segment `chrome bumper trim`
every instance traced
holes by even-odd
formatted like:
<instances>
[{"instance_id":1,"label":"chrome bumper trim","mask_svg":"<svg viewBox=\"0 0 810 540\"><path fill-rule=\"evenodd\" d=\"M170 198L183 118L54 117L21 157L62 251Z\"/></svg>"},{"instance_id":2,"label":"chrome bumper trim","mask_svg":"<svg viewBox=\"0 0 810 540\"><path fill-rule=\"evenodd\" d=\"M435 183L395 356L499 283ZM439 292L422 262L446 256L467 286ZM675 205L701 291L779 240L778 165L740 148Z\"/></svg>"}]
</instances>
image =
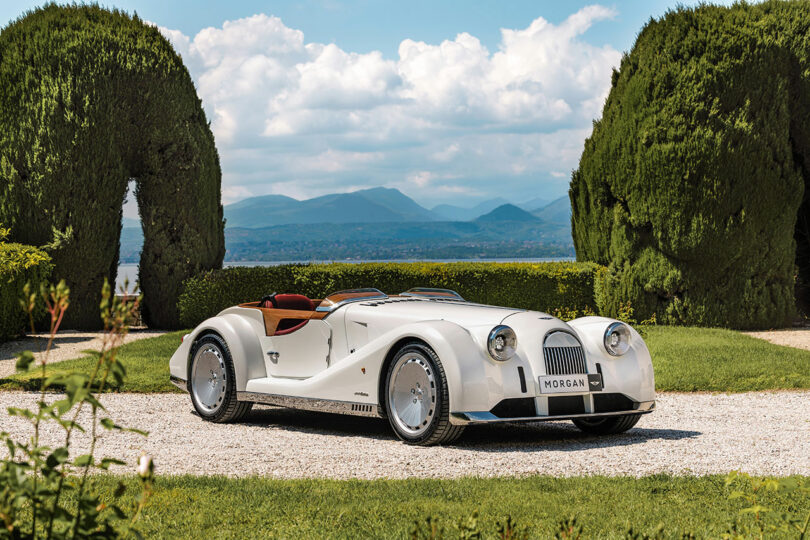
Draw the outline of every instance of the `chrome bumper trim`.
<instances>
[{"instance_id":1,"label":"chrome bumper trim","mask_svg":"<svg viewBox=\"0 0 810 540\"><path fill-rule=\"evenodd\" d=\"M264 404L295 409L368 417L382 418L384 417L378 405L374 404L321 399L250 392L237 392L237 400Z\"/></svg>"},{"instance_id":2,"label":"chrome bumper trim","mask_svg":"<svg viewBox=\"0 0 810 540\"><path fill-rule=\"evenodd\" d=\"M619 416L633 414L647 414L652 412L655 408L655 401L639 402L634 410L626 411L622 411L599 413L589 413L572 415L554 416L542 416L507 418L503 418L496 416L488 411L456 412L450 412L450 423L454 425L464 425L484 423L513 422L534 422L547 421L568 420L578 418L606 417L611 416Z\"/></svg>"},{"instance_id":3,"label":"chrome bumper trim","mask_svg":"<svg viewBox=\"0 0 810 540\"><path fill-rule=\"evenodd\" d=\"M170 376L170 382L180 389L184 391L188 391L187 383L188 382L184 380L174 376Z\"/></svg>"}]
</instances>

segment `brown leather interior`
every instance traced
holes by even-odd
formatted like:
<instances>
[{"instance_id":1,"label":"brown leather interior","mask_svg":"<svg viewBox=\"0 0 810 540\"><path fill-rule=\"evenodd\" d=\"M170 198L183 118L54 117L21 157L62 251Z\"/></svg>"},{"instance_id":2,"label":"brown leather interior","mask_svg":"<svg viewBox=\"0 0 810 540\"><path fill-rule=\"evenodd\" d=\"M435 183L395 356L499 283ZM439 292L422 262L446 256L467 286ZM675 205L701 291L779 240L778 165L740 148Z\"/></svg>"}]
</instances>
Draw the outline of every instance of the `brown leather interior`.
<instances>
[{"instance_id":1,"label":"brown leather interior","mask_svg":"<svg viewBox=\"0 0 810 540\"><path fill-rule=\"evenodd\" d=\"M329 313L306 310L282 309L260 307L261 302L251 302L242 304L238 307L259 309L262 313L265 327L266 336L281 335L290 333L302 327L310 320L319 320L324 318ZM319 299L312 299L313 305L317 306L321 300Z\"/></svg>"}]
</instances>

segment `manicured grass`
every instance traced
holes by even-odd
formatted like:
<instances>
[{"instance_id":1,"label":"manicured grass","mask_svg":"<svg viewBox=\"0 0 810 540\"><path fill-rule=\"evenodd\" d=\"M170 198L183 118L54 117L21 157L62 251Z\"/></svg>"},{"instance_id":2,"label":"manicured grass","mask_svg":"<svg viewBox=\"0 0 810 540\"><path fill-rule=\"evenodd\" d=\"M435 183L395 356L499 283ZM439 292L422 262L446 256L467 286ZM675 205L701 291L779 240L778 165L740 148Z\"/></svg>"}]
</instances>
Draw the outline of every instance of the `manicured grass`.
<instances>
[{"instance_id":1,"label":"manicured grass","mask_svg":"<svg viewBox=\"0 0 810 540\"><path fill-rule=\"evenodd\" d=\"M110 387L109 390L141 393L156 392L180 392L177 388L170 383L168 362L171 356L180 345L182 336L189 331L178 331L151 338L142 339L123 346L118 350L118 357L126 369L125 383L120 387ZM26 373L18 373L6 379L0 379L0 390L39 390L42 380L42 370L36 366ZM47 365L47 376L59 373L64 374L76 371L91 374L96 364L96 358L86 357Z\"/></svg>"},{"instance_id":2,"label":"manicured grass","mask_svg":"<svg viewBox=\"0 0 810 540\"><path fill-rule=\"evenodd\" d=\"M745 504L741 499L729 500L730 489L724 486L724 476L676 477L661 475L649 477L585 477L561 479L547 477L443 480L377 480L373 481L279 480L264 478L230 479L215 477L157 477L154 494L138 527L149 538L408 538L416 521L423 523L428 516L436 516L447 538L459 538L458 522L478 511L478 526L486 538L495 538L496 522L511 516L519 527L528 527L531 538L550 538L559 530L558 522L573 516L584 528L583 538L623 538L631 525L636 533L652 534L661 523L668 538L681 538L680 533L693 532L700 538L717 538L738 520L742 524L753 525L752 516L738 514ZM761 503L778 511L804 517L810 509L810 494L770 492L764 494ZM99 477L92 480L107 496L115 489L119 478ZM791 537L768 533L767 538ZM139 489L134 481L127 482L132 489Z\"/></svg>"},{"instance_id":3,"label":"manicured grass","mask_svg":"<svg viewBox=\"0 0 810 540\"><path fill-rule=\"evenodd\" d=\"M718 329L655 326L644 329L644 336L653 357L657 390L662 391L704 391L737 392L778 389L810 389L810 351L775 345L734 331ZM114 390L129 392L170 392L178 390L169 382L168 360L179 345L183 331L138 341L122 347L119 354L128 374L123 386ZM0 389L38 389L41 381L41 371L36 369L28 373L15 375L0 381ZM85 358L54 364L48 368L48 373L79 371L90 372L96 360Z\"/></svg>"},{"instance_id":4,"label":"manicured grass","mask_svg":"<svg viewBox=\"0 0 810 540\"><path fill-rule=\"evenodd\" d=\"M777 389L810 389L810 351L777 345L734 331L718 329L656 326L645 328L645 340L652 355L655 372L656 386L659 391L705 391L738 392Z\"/></svg>"}]
</instances>

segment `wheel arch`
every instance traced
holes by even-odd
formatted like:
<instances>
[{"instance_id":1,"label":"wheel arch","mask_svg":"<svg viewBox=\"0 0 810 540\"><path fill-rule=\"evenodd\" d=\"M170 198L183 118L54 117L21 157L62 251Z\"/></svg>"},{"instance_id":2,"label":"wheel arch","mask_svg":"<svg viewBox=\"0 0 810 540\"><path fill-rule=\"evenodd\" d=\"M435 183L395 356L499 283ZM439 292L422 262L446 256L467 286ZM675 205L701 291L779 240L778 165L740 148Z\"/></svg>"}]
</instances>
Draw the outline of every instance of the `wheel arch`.
<instances>
[{"instance_id":1,"label":"wheel arch","mask_svg":"<svg viewBox=\"0 0 810 540\"><path fill-rule=\"evenodd\" d=\"M191 354L197 341L206 335L213 334L219 337L228 347L233 365L237 391L245 391L248 379L267 377L260 341L250 322L239 314L231 313L214 317L203 322L188 336L189 345L182 359L183 363L182 372L187 381L191 360Z\"/></svg>"},{"instance_id":2,"label":"wheel arch","mask_svg":"<svg viewBox=\"0 0 810 540\"><path fill-rule=\"evenodd\" d=\"M418 322L400 329L400 333L392 339L393 344L387 348L380 370L377 384L378 394L377 399L381 412L387 416L385 405L385 380L390 363L400 348L406 343L413 341L419 342L433 350L441 362L447 382L450 410L477 410L477 401L483 400L484 405L489 391L482 349L477 344L467 329L453 322L441 320Z\"/></svg>"},{"instance_id":3,"label":"wheel arch","mask_svg":"<svg viewBox=\"0 0 810 540\"><path fill-rule=\"evenodd\" d=\"M191 366L193 354L195 353L195 349L199 341L205 337L210 335L214 335L227 344L227 342L220 332L214 329L204 329L197 333L194 337L190 339L191 343L186 356L186 380L189 381L191 377Z\"/></svg>"}]
</instances>

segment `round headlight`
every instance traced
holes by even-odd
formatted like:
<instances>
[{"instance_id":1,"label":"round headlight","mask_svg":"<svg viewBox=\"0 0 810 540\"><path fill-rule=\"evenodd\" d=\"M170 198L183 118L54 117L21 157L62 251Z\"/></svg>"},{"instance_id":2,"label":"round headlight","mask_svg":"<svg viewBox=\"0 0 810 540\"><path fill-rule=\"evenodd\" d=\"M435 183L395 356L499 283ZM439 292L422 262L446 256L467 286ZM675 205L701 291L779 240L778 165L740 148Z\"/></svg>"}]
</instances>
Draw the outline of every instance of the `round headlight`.
<instances>
[{"instance_id":1,"label":"round headlight","mask_svg":"<svg viewBox=\"0 0 810 540\"><path fill-rule=\"evenodd\" d=\"M604 337L604 346L608 353L614 356L620 356L625 354L630 348L630 339L631 335L629 327L625 324L620 322L614 322L607 327Z\"/></svg>"},{"instance_id":2,"label":"round headlight","mask_svg":"<svg viewBox=\"0 0 810 540\"><path fill-rule=\"evenodd\" d=\"M488 351L492 358L499 361L504 361L508 360L514 356L516 351L517 341L516 334L509 326L499 325L490 332L488 340Z\"/></svg>"}]
</instances>

